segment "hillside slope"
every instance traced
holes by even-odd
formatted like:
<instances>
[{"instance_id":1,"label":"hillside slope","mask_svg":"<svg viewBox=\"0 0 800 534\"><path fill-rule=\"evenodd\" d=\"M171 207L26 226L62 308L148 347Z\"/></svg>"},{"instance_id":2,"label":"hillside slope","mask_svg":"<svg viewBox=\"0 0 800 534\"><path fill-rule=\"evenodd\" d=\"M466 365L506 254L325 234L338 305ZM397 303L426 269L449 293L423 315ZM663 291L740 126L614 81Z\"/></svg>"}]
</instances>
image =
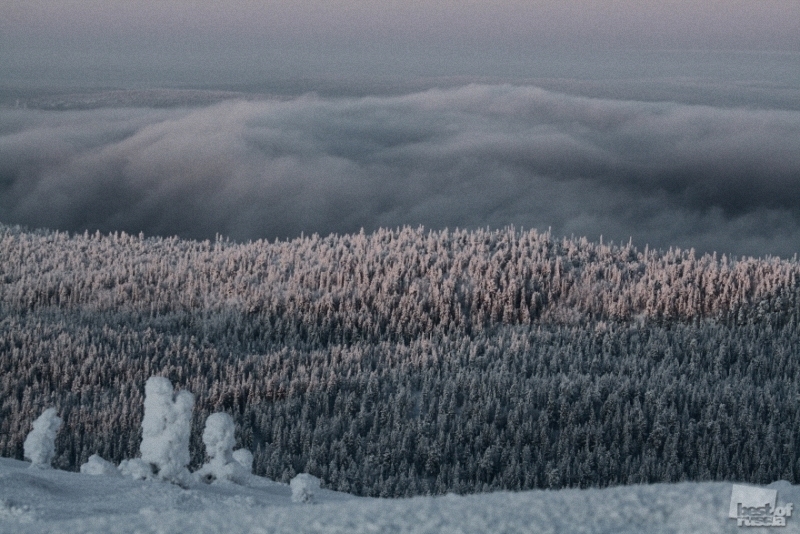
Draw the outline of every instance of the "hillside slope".
<instances>
[{"instance_id":1,"label":"hillside slope","mask_svg":"<svg viewBox=\"0 0 800 534\"><path fill-rule=\"evenodd\" d=\"M376 497L513 489L584 487L678 481L738 480L764 484L779 479L800 483L800 363L799 264L793 260L697 256L691 251L651 251L515 230L439 231L406 228L354 235L310 236L286 242L203 242L124 235L73 235L0 226L0 455L22 459L22 443L34 417L53 405L66 423L58 438L55 466L74 470L94 452L116 462L137 454L144 381L156 373L198 396L192 435L193 465L201 465L200 429L208 413L225 410L236 420L239 444L255 452L255 472L285 482L299 472L313 473L332 489Z\"/></svg>"}]
</instances>

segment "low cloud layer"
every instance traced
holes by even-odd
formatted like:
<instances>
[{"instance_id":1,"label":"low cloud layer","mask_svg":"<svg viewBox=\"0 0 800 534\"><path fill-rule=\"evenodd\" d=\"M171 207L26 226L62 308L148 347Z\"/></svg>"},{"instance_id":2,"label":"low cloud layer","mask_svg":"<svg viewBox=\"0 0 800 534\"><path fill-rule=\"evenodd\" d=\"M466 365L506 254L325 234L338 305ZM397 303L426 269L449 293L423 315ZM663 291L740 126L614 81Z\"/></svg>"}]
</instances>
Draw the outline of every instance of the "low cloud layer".
<instances>
[{"instance_id":1,"label":"low cloud layer","mask_svg":"<svg viewBox=\"0 0 800 534\"><path fill-rule=\"evenodd\" d=\"M0 222L78 231L84 229L207 238L219 233L239 240L348 232L409 224L434 228L514 225L611 240L661 247L677 246L737 254L792 256L800 243L800 111L776 111L581 98L530 87L471 85L455 89L433 90L403 96L336 99L304 97L286 101L228 101L205 107L185 109L111 108L77 111L0 109Z\"/></svg>"}]
</instances>

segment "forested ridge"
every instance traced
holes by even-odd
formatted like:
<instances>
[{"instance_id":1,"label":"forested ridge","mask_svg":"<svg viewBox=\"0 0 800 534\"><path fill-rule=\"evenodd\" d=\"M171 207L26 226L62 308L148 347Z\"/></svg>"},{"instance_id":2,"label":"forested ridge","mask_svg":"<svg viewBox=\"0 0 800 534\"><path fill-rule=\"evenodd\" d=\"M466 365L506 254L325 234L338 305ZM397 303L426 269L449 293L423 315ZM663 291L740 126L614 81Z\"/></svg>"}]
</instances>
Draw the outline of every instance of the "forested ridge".
<instances>
[{"instance_id":1,"label":"forested ridge","mask_svg":"<svg viewBox=\"0 0 800 534\"><path fill-rule=\"evenodd\" d=\"M144 381L154 373L197 395L192 441L195 466L202 464L200 432L207 414L226 410L237 422L239 444L255 452L254 472L284 481L303 471L319 476L327 487L368 495L398 496L415 494L687 480L800 481L800 416L799 265L796 260L716 257L677 249L657 251L518 230L427 231L411 228L273 242L195 241L114 234L71 234L0 227L0 455L22 458L22 443L32 421L46 407L54 405L65 422L57 442L57 466L74 470L94 452L115 462L138 455Z\"/></svg>"}]
</instances>

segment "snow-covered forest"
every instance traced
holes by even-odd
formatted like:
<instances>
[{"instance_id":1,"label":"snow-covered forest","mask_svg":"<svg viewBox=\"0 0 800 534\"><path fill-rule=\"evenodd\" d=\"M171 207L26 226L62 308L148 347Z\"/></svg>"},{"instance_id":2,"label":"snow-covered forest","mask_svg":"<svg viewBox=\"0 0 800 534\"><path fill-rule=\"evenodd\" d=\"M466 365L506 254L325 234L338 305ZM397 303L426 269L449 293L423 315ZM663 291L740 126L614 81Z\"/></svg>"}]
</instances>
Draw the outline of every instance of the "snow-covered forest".
<instances>
[{"instance_id":1,"label":"snow-covered forest","mask_svg":"<svg viewBox=\"0 0 800 534\"><path fill-rule=\"evenodd\" d=\"M156 374L197 395L192 424L192 467L203 465L202 424L211 412L228 412L237 424L237 446L254 451L253 472L285 483L302 471L319 477L327 488L368 496L400 496L509 489L588 487L647 482L734 480L764 484L780 479L800 483L800 292L797 260L716 257L682 250L656 251L517 230L431 231L411 228L275 242L194 241L114 234L77 235L0 226L0 456L23 459L23 443L34 419L46 408L54 406L64 423L56 439L55 467L76 470L95 453L116 463L135 456L139 448L145 380Z\"/></svg>"}]
</instances>

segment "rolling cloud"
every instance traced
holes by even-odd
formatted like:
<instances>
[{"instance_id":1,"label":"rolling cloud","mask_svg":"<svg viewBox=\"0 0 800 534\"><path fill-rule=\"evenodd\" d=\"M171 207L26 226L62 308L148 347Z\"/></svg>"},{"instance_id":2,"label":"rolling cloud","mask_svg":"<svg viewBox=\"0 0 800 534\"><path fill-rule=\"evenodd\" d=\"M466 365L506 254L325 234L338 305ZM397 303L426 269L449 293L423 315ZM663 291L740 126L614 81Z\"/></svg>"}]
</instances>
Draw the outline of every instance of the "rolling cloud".
<instances>
[{"instance_id":1,"label":"rolling cloud","mask_svg":"<svg viewBox=\"0 0 800 534\"><path fill-rule=\"evenodd\" d=\"M520 226L552 229L555 234L587 235L660 247L677 246L738 254L792 256L800 243L800 111L748 109L601 99L565 95L528 86L470 85L459 88L427 91L401 96L350 98L301 97L290 100L231 100L203 107L162 109L123 107L66 111L0 109L0 222L79 231L86 229L207 238L219 233L237 239L292 237L304 233L348 232L407 224L434 227Z\"/></svg>"}]
</instances>

